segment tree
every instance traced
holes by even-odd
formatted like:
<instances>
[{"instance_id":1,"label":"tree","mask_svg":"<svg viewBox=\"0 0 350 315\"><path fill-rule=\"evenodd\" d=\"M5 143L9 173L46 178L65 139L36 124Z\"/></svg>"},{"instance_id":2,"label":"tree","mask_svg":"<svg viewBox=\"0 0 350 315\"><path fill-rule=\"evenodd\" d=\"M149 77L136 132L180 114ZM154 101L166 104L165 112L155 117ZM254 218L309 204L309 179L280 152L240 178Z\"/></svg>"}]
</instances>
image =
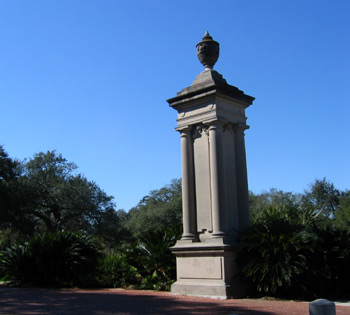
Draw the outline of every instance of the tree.
<instances>
[{"instance_id":1,"label":"tree","mask_svg":"<svg viewBox=\"0 0 350 315\"><path fill-rule=\"evenodd\" d=\"M335 227L342 229L347 230L350 232L350 191L344 191L342 195L339 206L336 212L335 211L334 219Z\"/></svg>"},{"instance_id":2,"label":"tree","mask_svg":"<svg viewBox=\"0 0 350 315\"><path fill-rule=\"evenodd\" d=\"M291 192L286 192L272 188L268 191L264 191L259 194L255 194L250 191L249 196L250 210L252 222L255 222L260 215L263 210L267 208L281 208L285 207L290 208L295 208L299 205L301 197L299 194L295 194Z\"/></svg>"},{"instance_id":3,"label":"tree","mask_svg":"<svg viewBox=\"0 0 350 315\"><path fill-rule=\"evenodd\" d=\"M107 208L97 219L94 229L93 234L97 236L99 240L103 242L104 246L114 250L127 242L131 239L130 233L125 226L127 218L127 213L123 210L118 210L116 211L112 208Z\"/></svg>"},{"instance_id":4,"label":"tree","mask_svg":"<svg viewBox=\"0 0 350 315\"><path fill-rule=\"evenodd\" d=\"M329 182L324 177L322 180L316 179L314 183L310 185L310 189L305 192L303 198L303 203L314 208L321 213L326 217L331 218L333 217L340 203L341 195L340 191L334 187L333 183Z\"/></svg>"},{"instance_id":5,"label":"tree","mask_svg":"<svg viewBox=\"0 0 350 315\"><path fill-rule=\"evenodd\" d=\"M24 164L24 172L22 180L31 197L29 209L25 209L25 215L35 217L38 226L42 225L45 232L54 232L59 230L86 231L91 231L93 227L101 216L106 210L114 207L111 196L107 196L106 193L99 188L96 183L89 181L80 174L74 174L77 167L74 163L70 163L59 154L54 151L49 151L46 153L39 152L30 160Z\"/></svg>"},{"instance_id":6,"label":"tree","mask_svg":"<svg viewBox=\"0 0 350 315\"><path fill-rule=\"evenodd\" d=\"M22 170L21 163L9 157L9 156L2 146L0 146L0 248L11 245L21 235L27 236L33 234L34 224L33 220L29 217L23 215L22 210L26 208L28 204L28 195L21 180Z\"/></svg>"},{"instance_id":7,"label":"tree","mask_svg":"<svg viewBox=\"0 0 350 315\"><path fill-rule=\"evenodd\" d=\"M6 181L17 178L18 176L18 162L10 158L8 154L0 144L0 183L2 184Z\"/></svg>"},{"instance_id":8,"label":"tree","mask_svg":"<svg viewBox=\"0 0 350 315\"><path fill-rule=\"evenodd\" d=\"M152 231L161 231L166 230L170 227L177 229L182 229L182 195L181 180L179 179L172 180L170 185L167 185L158 190L152 190L149 195L142 198L138 205L129 211L126 226L134 238L138 238L143 234Z\"/></svg>"},{"instance_id":9,"label":"tree","mask_svg":"<svg viewBox=\"0 0 350 315\"><path fill-rule=\"evenodd\" d=\"M0 224L3 226L8 223L12 221L12 214L10 210L18 207L18 203L14 197L16 183L19 175L18 163L10 158L5 150L0 145Z\"/></svg>"}]
</instances>

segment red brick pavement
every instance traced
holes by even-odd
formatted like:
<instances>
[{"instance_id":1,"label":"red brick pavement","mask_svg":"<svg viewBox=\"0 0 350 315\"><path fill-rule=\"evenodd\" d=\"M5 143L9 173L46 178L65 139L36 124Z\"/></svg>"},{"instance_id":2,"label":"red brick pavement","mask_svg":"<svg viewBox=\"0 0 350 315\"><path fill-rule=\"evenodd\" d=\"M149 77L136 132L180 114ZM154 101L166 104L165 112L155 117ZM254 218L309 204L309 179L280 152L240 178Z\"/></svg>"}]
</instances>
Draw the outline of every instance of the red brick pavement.
<instances>
[{"instance_id":1,"label":"red brick pavement","mask_svg":"<svg viewBox=\"0 0 350 315\"><path fill-rule=\"evenodd\" d=\"M114 289L91 290L71 289L60 289L62 290L51 289L7 288L3 287L0 290L0 314L73 314L81 315L98 314L104 315L111 314L129 315L134 314L219 314L227 315L232 314L258 314L262 315L274 314L305 315L309 314L308 309L308 303L289 301L282 301L258 299L243 299L221 300L207 298L172 295L168 293L162 292ZM337 315L341 315L350 314L350 306L337 306L336 307Z\"/></svg>"}]
</instances>

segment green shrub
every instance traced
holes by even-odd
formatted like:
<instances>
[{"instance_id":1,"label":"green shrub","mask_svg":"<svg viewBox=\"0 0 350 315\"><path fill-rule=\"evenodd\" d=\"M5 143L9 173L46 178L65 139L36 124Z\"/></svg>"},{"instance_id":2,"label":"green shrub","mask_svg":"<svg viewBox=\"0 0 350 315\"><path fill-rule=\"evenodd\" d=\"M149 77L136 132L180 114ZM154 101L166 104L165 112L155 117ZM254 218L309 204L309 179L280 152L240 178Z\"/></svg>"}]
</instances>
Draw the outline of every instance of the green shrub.
<instances>
[{"instance_id":1,"label":"green shrub","mask_svg":"<svg viewBox=\"0 0 350 315\"><path fill-rule=\"evenodd\" d=\"M347 269L350 264L350 235L348 231L334 228L320 223L319 212L293 205L265 207L255 215L253 224L241 237L241 246L238 258L238 262L243 275L249 279L255 287L256 292L289 298L313 299L318 298L336 298L345 297L350 290L350 274Z\"/></svg>"},{"instance_id":2,"label":"green shrub","mask_svg":"<svg viewBox=\"0 0 350 315\"><path fill-rule=\"evenodd\" d=\"M10 281L21 284L26 282L26 275L33 275L33 260L29 252L27 243L21 245L14 245L9 248L2 253L0 259L0 268L2 276L8 281Z\"/></svg>"},{"instance_id":3,"label":"green shrub","mask_svg":"<svg viewBox=\"0 0 350 315\"><path fill-rule=\"evenodd\" d=\"M307 260L307 255L313 251L312 242L314 235L310 233L298 226L294 225L283 219L271 217L268 221L254 225L246 231L242 238L242 245L239 254L239 258L238 262L244 275L254 283L257 291L272 295L280 295L290 288L293 288L293 279L308 271ZM303 290L301 283L300 290Z\"/></svg>"},{"instance_id":4,"label":"green shrub","mask_svg":"<svg viewBox=\"0 0 350 315\"><path fill-rule=\"evenodd\" d=\"M100 284L105 287L133 287L138 283L141 276L138 272L136 267L130 265L125 255L123 254L110 254L101 259L99 264L98 271L98 276Z\"/></svg>"},{"instance_id":5,"label":"green shrub","mask_svg":"<svg viewBox=\"0 0 350 315\"><path fill-rule=\"evenodd\" d=\"M169 290L171 285L175 281L176 275L176 259L169 248L175 244L176 240L179 236L179 233L177 229L169 229L164 231L157 231L145 233L139 240L127 253L128 263L136 267L141 277L141 281L138 285L140 289L163 290Z\"/></svg>"},{"instance_id":6,"label":"green shrub","mask_svg":"<svg viewBox=\"0 0 350 315\"><path fill-rule=\"evenodd\" d=\"M98 276L99 281L102 286L115 287L129 287L141 289L162 290L169 290L171 285L175 281L176 273L176 263L175 256L170 252L170 247L175 245L176 240L180 235L178 229L169 229L161 231L160 230L146 233L136 242L127 248L124 253L112 254L108 255L99 261Z\"/></svg>"},{"instance_id":7,"label":"green shrub","mask_svg":"<svg viewBox=\"0 0 350 315\"><path fill-rule=\"evenodd\" d=\"M16 284L22 285L45 286L84 286L93 284L95 272L99 255L98 246L91 237L84 235L67 232L59 232L55 233L49 233L32 238L28 243L15 245L9 248L4 251L0 261L0 267L2 273L6 275L8 280Z\"/></svg>"},{"instance_id":8,"label":"green shrub","mask_svg":"<svg viewBox=\"0 0 350 315\"><path fill-rule=\"evenodd\" d=\"M314 255L309 258L310 269L318 271L313 273L313 277L309 282L316 284L312 289L319 296L325 296L329 298L347 298L350 291L350 275L349 271L350 261L350 232L345 230L336 229L328 227L326 228L315 228L315 232L318 236L314 245L315 248Z\"/></svg>"},{"instance_id":9,"label":"green shrub","mask_svg":"<svg viewBox=\"0 0 350 315\"><path fill-rule=\"evenodd\" d=\"M309 207L302 207L301 205L288 204L280 206L273 205L265 207L259 211L256 212L252 217L252 223L260 223L267 224L272 221L277 219L286 221L293 225L308 226L313 226L318 223L321 219L320 213L313 209Z\"/></svg>"}]
</instances>

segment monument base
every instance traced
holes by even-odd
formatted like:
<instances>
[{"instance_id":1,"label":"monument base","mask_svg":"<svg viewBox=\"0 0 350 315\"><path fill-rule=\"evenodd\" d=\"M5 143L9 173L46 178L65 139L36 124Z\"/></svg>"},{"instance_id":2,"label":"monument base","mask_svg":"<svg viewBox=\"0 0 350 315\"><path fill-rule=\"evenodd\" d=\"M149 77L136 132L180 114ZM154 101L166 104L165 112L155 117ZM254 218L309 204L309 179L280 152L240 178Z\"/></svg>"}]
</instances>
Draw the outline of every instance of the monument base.
<instances>
[{"instance_id":1,"label":"monument base","mask_svg":"<svg viewBox=\"0 0 350 315\"><path fill-rule=\"evenodd\" d=\"M171 286L171 293L175 294L184 295L195 296L208 297L222 299L227 299L233 297L232 289L231 286L227 285L223 282L219 282L215 283L211 282L210 284L206 281L193 281L179 280Z\"/></svg>"},{"instance_id":2,"label":"monument base","mask_svg":"<svg viewBox=\"0 0 350 315\"><path fill-rule=\"evenodd\" d=\"M226 245L217 245L218 241L214 239L211 245L210 241L204 242L197 242L193 243L179 240L172 250L176 256L177 266L177 281L171 287L171 292L176 294L202 296L225 299L230 298L245 297L247 288L245 284L237 278L236 255L236 250L234 246Z\"/></svg>"}]
</instances>

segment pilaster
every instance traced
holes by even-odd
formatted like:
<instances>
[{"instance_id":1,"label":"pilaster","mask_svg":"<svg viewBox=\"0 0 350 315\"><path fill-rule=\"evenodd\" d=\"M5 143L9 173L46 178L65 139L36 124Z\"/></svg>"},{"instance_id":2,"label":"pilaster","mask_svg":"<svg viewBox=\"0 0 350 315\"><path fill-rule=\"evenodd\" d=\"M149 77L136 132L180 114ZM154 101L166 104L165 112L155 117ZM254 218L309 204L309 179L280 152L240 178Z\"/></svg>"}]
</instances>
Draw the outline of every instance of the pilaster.
<instances>
[{"instance_id":1,"label":"pilaster","mask_svg":"<svg viewBox=\"0 0 350 315\"><path fill-rule=\"evenodd\" d=\"M179 130L181 134L182 177L182 195L183 217L183 231L182 240L189 240L194 241L198 240L197 231L196 215L195 204L195 196L194 175L193 154L193 150L191 134L192 126Z\"/></svg>"},{"instance_id":2,"label":"pilaster","mask_svg":"<svg viewBox=\"0 0 350 315\"><path fill-rule=\"evenodd\" d=\"M240 230L246 229L250 224L249 201L248 180L247 176L246 153L245 146L244 131L250 127L245 125L237 124L235 127L235 142L236 156L237 188L237 197L239 213L239 226Z\"/></svg>"}]
</instances>

